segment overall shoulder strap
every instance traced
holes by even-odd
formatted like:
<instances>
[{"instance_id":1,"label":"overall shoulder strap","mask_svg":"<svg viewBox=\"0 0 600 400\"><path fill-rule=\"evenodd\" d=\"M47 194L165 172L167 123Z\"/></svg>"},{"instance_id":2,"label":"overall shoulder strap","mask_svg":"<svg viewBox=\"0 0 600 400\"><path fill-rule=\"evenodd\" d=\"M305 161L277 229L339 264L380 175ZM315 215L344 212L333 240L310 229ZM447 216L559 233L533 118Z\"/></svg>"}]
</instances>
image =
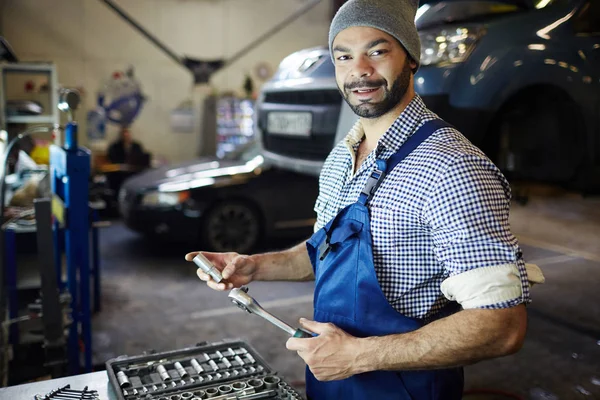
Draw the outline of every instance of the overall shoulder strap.
<instances>
[{"instance_id":1,"label":"overall shoulder strap","mask_svg":"<svg viewBox=\"0 0 600 400\"><path fill-rule=\"evenodd\" d=\"M425 122L413 135L409 137L396 153L391 156L388 160L377 159L375 168L369 177L365 186L359 197L359 201L365 205L372 197L379 185L383 180L387 172L391 171L415 149L438 129L449 127L453 126L441 119L436 118Z\"/></svg>"},{"instance_id":2,"label":"overall shoulder strap","mask_svg":"<svg viewBox=\"0 0 600 400\"><path fill-rule=\"evenodd\" d=\"M392 171L395 167L398 164L410 154L415 149L430 136L439 129L453 126L441 119L434 119L425 122L411 137L409 137L396 153L391 156L387 161L386 172Z\"/></svg>"}]
</instances>

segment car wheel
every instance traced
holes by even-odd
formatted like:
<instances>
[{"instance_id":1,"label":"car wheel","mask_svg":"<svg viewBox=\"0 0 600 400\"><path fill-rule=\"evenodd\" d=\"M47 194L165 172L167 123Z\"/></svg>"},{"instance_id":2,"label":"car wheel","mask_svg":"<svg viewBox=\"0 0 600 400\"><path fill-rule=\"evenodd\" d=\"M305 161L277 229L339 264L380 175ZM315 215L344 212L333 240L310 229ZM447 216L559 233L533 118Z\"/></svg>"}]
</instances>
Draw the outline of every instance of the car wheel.
<instances>
[{"instance_id":1,"label":"car wheel","mask_svg":"<svg viewBox=\"0 0 600 400\"><path fill-rule=\"evenodd\" d=\"M534 181L564 184L570 182L576 175L584 157L583 134L583 120L575 104L560 93L552 92L540 92L513 100L508 108L502 112L494 125L495 148L492 157L497 165L511 181Z\"/></svg>"},{"instance_id":2,"label":"car wheel","mask_svg":"<svg viewBox=\"0 0 600 400\"><path fill-rule=\"evenodd\" d=\"M206 249L210 251L219 252L226 252L231 251L243 254L248 253L255 249L260 242L262 229L262 219L256 207L249 203L241 201L226 201L212 207L207 213L203 221L201 232L201 239Z\"/></svg>"}]
</instances>

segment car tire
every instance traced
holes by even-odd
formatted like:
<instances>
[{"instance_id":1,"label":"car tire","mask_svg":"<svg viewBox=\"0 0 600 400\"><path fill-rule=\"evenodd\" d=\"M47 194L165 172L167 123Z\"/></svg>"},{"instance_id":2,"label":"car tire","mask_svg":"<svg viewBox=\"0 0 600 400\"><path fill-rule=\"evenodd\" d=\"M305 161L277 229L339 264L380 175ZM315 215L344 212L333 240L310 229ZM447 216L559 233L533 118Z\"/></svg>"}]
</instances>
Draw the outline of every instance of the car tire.
<instances>
[{"instance_id":1,"label":"car tire","mask_svg":"<svg viewBox=\"0 0 600 400\"><path fill-rule=\"evenodd\" d=\"M531 181L561 184L567 184L575 178L584 160L583 121L577 106L563 94L555 91L539 91L511 100L492 125L493 129L492 136L495 148L491 151L493 160L511 182L518 181Z\"/></svg>"},{"instance_id":2,"label":"car tire","mask_svg":"<svg viewBox=\"0 0 600 400\"><path fill-rule=\"evenodd\" d=\"M249 253L256 249L261 240L263 229L263 224L261 215L257 207L250 203L244 201L237 200L221 202L210 208L204 216L201 228L201 240L204 247L207 251L220 252L227 252L231 251L243 254Z\"/></svg>"}]
</instances>

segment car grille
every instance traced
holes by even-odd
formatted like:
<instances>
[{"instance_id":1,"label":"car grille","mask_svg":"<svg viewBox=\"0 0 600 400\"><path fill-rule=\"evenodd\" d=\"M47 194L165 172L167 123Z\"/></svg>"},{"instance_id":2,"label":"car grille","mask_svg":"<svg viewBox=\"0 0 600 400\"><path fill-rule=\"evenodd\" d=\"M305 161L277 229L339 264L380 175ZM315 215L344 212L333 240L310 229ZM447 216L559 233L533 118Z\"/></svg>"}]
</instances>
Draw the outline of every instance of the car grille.
<instances>
[{"instance_id":1,"label":"car grille","mask_svg":"<svg viewBox=\"0 0 600 400\"><path fill-rule=\"evenodd\" d=\"M294 91L271 92L265 93L264 102L266 103L304 105L321 105L340 104L342 99L341 95L338 90L332 89L327 90Z\"/></svg>"},{"instance_id":2,"label":"car grille","mask_svg":"<svg viewBox=\"0 0 600 400\"><path fill-rule=\"evenodd\" d=\"M335 89L323 89L321 90L305 90L274 92L265 92L263 106L258 109L258 125L262 133L263 148L272 153L292 158L323 162L333 147L334 143L341 106L343 101L339 92ZM267 126L268 113L273 111L302 112L311 112L313 116L311 134L307 137L296 137L292 135L284 135L269 132Z\"/></svg>"}]
</instances>

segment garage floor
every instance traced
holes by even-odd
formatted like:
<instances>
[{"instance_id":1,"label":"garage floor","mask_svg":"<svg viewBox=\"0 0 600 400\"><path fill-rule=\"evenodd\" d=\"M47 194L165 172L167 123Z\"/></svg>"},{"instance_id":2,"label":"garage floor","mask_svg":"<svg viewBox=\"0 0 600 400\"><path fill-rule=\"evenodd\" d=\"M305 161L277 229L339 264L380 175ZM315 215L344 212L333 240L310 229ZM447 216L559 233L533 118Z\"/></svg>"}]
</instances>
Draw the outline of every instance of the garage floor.
<instances>
[{"instance_id":1,"label":"garage floor","mask_svg":"<svg viewBox=\"0 0 600 400\"><path fill-rule=\"evenodd\" d=\"M529 306L529 331L524 348L516 355L466 367L466 387L468 391L493 392L497 394L465 396L465 399L600 399L600 298L598 286L600 281L600 199L583 197L542 189L534 189L527 205L514 205L510 222L522 245L526 260L542 267L548 282L532 289L534 302ZM159 351L188 347L202 341L212 342L227 338L241 338L253 346L275 370L299 387L303 385L304 365L296 354L285 349L286 334L258 317L244 313L229 302L225 293L213 292L196 279L194 266L182 260L185 253L193 248L147 242L117 222L101 232L101 251L103 267L103 310L93 319L94 343L94 362L98 364L122 354L137 355L152 349ZM300 317L311 317L312 283L269 283L258 282L250 284L250 293L267 309L292 324ZM272 243L269 248L282 248L294 243Z\"/></svg>"}]
</instances>

